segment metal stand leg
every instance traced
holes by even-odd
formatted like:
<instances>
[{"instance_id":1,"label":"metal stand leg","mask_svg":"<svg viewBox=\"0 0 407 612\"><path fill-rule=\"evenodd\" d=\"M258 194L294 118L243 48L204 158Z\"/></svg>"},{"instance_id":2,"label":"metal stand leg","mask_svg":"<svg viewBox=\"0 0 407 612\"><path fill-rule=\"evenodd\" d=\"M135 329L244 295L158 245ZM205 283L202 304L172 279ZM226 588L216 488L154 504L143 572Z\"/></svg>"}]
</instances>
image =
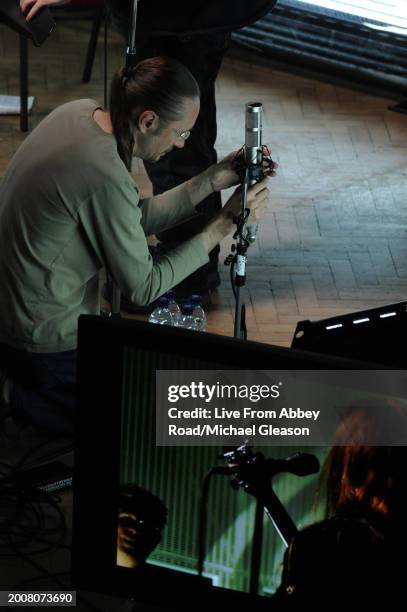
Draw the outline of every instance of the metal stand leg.
<instances>
[{"instance_id":1,"label":"metal stand leg","mask_svg":"<svg viewBox=\"0 0 407 612\"><path fill-rule=\"evenodd\" d=\"M405 114L407 114L407 100L405 100L395 105L391 106L388 107L390 111L399 112Z\"/></svg>"},{"instance_id":2,"label":"metal stand leg","mask_svg":"<svg viewBox=\"0 0 407 612\"><path fill-rule=\"evenodd\" d=\"M261 501L257 499L256 506L256 510L254 527L252 551L251 563L250 584L249 592L257 596L258 592L261 562L263 530L263 523L264 509Z\"/></svg>"},{"instance_id":3,"label":"metal stand leg","mask_svg":"<svg viewBox=\"0 0 407 612\"><path fill-rule=\"evenodd\" d=\"M235 309L234 332L234 337L245 340L247 339L247 333L245 311L245 305L242 301L241 291L241 287L237 285L236 290L236 302Z\"/></svg>"},{"instance_id":4,"label":"metal stand leg","mask_svg":"<svg viewBox=\"0 0 407 612\"><path fill-rule=\"evenodd\" d=\"M85 66L82 78L83 82L89 82L91 77L92 70L94 61L97 43L100 29L101 22L104 14L105 8L101 7L93 22L91 36L89 41L86 59Z\"/></svg>"},{"instance_id":5,"label":"metal stand leg","mask_svg":"<svg viewBox=\"0 0 407 612\"><path fill-rule=\"evenodd\" d=\"M111 314L115 316L120 316L121 294L121 292L119 288L112 282L112 307Z\"/></svg>"},{"instance_id":6,"label":"metal stand leg","mask_svg":"<svg viewBox=\"0 0 407 612\"><path fill-rule=\"evenodd\" d=\"M107 49L108 27L108 13L107 8L105 8L104 19L104 108L106 109L108 105L108 60Z\"/></svg>"},{"instance_id":7,"label":"metal stand leg","mask_svg":"<svg viewBox=\"0 0 407 612\"><path fill-rule=\"evenodd\" d=\"M235 237L238 237L238 243L235 250L235 254L236 274L234 280L232 277L232 282L235 286L235 297L236 301L235 308L234 333L234 337L240 339L247 340L247 333L245 311L245 305L242 299L241 293L246 283L246 255L248 244L247 240L244 235L245 222L238 221L238 228ZM249 184L249 172L247 168L245 174L242 186L242 210L241 217L244 219L245 212L247 208L247 192ZM232 272L233 275L233 267Z\"/></svg>"},{"instance_id":8,"label":"metal stand leg","mask_svg":"<svg viewBox=\"0 0 407 612\"><path fill-rule=\"evenodd\" d=\"M21 34L19 38L20 40L20 130L24 132L28 131L28 40Z\"/></svg>"}]
</instances>

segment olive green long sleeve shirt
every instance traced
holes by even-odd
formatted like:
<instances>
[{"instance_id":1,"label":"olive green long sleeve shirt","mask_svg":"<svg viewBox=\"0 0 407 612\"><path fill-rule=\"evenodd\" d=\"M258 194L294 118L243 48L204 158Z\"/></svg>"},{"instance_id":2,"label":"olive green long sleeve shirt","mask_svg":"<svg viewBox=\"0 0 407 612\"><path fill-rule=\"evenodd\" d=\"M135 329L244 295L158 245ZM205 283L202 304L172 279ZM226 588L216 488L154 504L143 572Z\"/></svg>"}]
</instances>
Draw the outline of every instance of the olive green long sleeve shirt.
<instances>
[{"instance_id":1,"label":"olive green long sleeve shirt","mask_svg":"<svg viewBox=\"0 0 407 612\"><path fill-rule=\"evenodd\" d=\"M106 268L122 292L136 304L148 304L208 261L208 256L200 241L194 237L173 250L155 264L148 251L146 236L178 224L196 214L185 184L153 198L140 200L138 189L118 155L114 137L101 129L92 117L98 105L94 100L80 100L61 105L44 119L18 149L0 185L0 341L20 349L43 353L71 350L76 347L77 321L80 314L97 314L99 310L98 276L102 266Z\"/></svg>"}]
</instances>

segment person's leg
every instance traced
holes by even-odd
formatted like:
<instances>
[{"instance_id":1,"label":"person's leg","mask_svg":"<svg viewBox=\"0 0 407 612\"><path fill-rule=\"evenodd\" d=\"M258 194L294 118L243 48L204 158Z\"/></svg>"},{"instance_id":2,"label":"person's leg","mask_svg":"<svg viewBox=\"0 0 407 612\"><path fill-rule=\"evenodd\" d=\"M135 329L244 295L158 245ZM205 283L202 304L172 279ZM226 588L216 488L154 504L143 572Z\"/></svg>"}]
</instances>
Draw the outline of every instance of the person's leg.
<instances>
[{"instance_id":1,"label":"person's leg","mask_svg":"<svg viewBox=\"0 0 407 612\"><path fill-rule=\"evenodd\" d=\"M215 81L230 40L230 32L216 32L204 35L184 36L157 36L143 35L136 32L136 41L137 57L138 61L159 55L173 57L187 66L198 81L201 92L201 111L187 144L182 150L175 150L154 164L145 163L147 173L152 183L154 194L161 193L198 174L217 161L215 146L217 133L215 91ZM190 221L159 235L160 248L152 252L153 257L160 257L160 253L167 251L186 239L200 232L221 207L221 196L217 193L210 196L200 204L202 213L198 219ZM209 255L210 262L198 270L176 288L178 296L182 297L192 293L204 293L218 286L220 279L217 269L220 248L218 244ZM115 3L108 1L113 26L127 42L130 14L130 2ZM138 310L122 295L122 308L129 311ZM104 296L111 301L112 286L108 283Z\"/></svg>"},{"instance_id":2,"label":"person's leg","mask_svg":"<svg viewBox=\"0 0 407 612\"><path fill-rule=\"evenodd\" d=\"M215 81L230 40L230 34L226 32L216 32L211 34L188 36L166 36L158 37L142 35L136 36L137 59L141 61L161 54L176 59L188 67L198 82L201 92L201 109L200 114L186 145L182 150L176 149L156 163L144 163L147 173L152 183L154 194L162 193L201 172L217 161L215 146L217 133L215 91ZM205 199L200 206L202 213L198 220L193 220L159 235L165 251L200 232L221 207L221 196L217 192ZM184 281L186 293L216 288L220 281L217 271L218 256L220 249L218 245L210 254L210 262ZM121 5L111 3L111 17L113 25L127 41L128 31L129 8L126 2Z\"/></svg>"},{"instance_id":3,"label":"person's leg","mask_svg":"<svg viewBox=\"0 0 407 612\"><path fill-rule=\"evenodd\" d=\"M47 354L32 353L21 351L1 345L2 367L12 382L9 398L9 403L11 415L16 422L22 424L32 424L41 431L68 434L73 433L76 401L76 351Z\"/></svg>"},{"instance_id":4,"label":"person's leg","mask_svg":"<svg viewBox=\"0 0 407 612\"><path fill-rule=\"evenodd\" d=\"M184 63L191 71L197 80L201 91L201 108L199 116L185 147L181 149L176 149L157 163L145 163L146 170L153 185L154 193L160 193L177 185L201 172L217 161L215 146L217 133L215 91L215 81L229 41L229 35L224 33L216 33L208 35L162 39L154 42L142 40L139 49L140 58L144 59L155 55L164 55L172 57ZM221 207L221 196L218 192L205 199L199 207L201 213L200 217L160 234L159 238L167 249L200 232ZM183 284L188 292L214 289L219 283L219 276L216 271L219 251L218 245L210 254L211 262L189 277Z\"/></svg>"}]
</instances>

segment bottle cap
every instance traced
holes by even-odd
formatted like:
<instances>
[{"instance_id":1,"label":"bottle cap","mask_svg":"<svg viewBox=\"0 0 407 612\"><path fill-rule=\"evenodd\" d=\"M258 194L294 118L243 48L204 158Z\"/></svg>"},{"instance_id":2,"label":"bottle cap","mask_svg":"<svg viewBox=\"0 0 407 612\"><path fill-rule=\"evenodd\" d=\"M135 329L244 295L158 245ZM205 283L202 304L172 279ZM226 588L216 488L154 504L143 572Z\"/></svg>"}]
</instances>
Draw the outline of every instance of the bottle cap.
<instances>
[{"instance_id":1,"label":"bottle cap","mask_svg":"<svg viewBox=\"0 0 407 612\"><path fill-rule=\"evenodd\" d=\"M168 308L169 304L169 300L168 297L163 296L158 299L157 304L160 308Z\"/></svg>"},{"instance_id":2,"label":"bottle cap","mask_svg":"<svg viewBox=\"0 0 407 612\"><path fill-rule=\"evenodd\" d=\"M181 308L182 314L187 315L192 315L194 307L193 304L189 303L185 303L187 304L183 304Z\"/></svg>"},{"instance_id":3,"label":"bottle cap","mask_svg":"<svg viewBox=\"0 0 407 612\"><path fill-rule=\"evenodd\" d=\"M163 297L164 297L168 298L170 303L175 300L175 297L176 295L174 290L170 290L166 292Z\"/></svg>"},{"instance_id":4,"label":"bottle cap","mask_svg":"<svg viewBox=\"0 0 407 612\"><path fill-rule=\"evenodd\" d=\"M190 301L192 304L201 305L202 301L202 296L198 294L194 294L190 296Z\"/></svg>"}]
</instances>

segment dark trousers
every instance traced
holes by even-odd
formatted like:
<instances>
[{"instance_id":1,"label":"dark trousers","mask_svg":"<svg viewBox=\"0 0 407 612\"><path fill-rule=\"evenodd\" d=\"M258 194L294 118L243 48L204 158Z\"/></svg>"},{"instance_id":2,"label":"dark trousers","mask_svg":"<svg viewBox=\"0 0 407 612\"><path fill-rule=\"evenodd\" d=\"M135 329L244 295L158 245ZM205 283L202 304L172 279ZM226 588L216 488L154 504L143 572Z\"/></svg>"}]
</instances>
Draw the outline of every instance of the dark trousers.
<instances>
[{"instance_id":1,"label":"dark trousers","mask_svg":"<svg viewBox=\"0 0 407 612\"><path fill-rule=\"evenodd\" d=\"M144 163L148 175L152 183L154 194L161 193L202 172L217 161L217 154L215 148L217 132L215 92L215 83L223 57L228 48L231 34L225 32L216 32L198 35L168 36L160 37L141 35L136 34L137 59L141 60L160 55L174 58L184 64L196 78L201 92L201 104L199 116L186 144L182 149L175 149L156 163ZM201 214L197 218L160 234L159 239L170 247L200 232L221 207L221 197L219 193L213 193L197 207ZM113 24L127 40L128 32L128 11L111 2ZM218 245L210 254L210 262L194 274L202 279L211 269L217 269L217 262L220 249Z\"/></svg>"},{"instance_id":2,"label":"dark trousers","mask_svg":"<svg viewBox=\"0 0 407 612\"><path fill-rule=\"evenodd\" d=\"M147 41L140 40L139 48L140 60L157 55L163 55L175 58L187 66L196 79L201 90L200 113L189 138L183 149L175 149L156 163L144 163L147 173L153 185L154 194L161 193L202 172L217 161L215 146L217 131L215 93L215 81L221 65L222 59L228 45L229 35L222 33L177 38L169 37L154 42L154 38ZM170 246L183 241L200 232L221 207L221 193L213 193L197 206L201 216L178 227L166 231L158 236L161 241ZM208 273L212 270L216 270L220 247L216 246L210 254L210 262L191 276L190 280L198 286L202 286Z\"/></svg>"},{"instance_id":3,"label":"dark trousers","mask_svg":"<svg viewBox=\"0 0 407 612\"><path fill-rule=\"evenodd\" d=\"M32 424L43 431L65 434L69 434L73 432L76 398L76 350L56 353L32 353L15 349L0 343L0 368L13 382L10 400L11 415L17 423Z\"/></svg>"}]
</instances>

